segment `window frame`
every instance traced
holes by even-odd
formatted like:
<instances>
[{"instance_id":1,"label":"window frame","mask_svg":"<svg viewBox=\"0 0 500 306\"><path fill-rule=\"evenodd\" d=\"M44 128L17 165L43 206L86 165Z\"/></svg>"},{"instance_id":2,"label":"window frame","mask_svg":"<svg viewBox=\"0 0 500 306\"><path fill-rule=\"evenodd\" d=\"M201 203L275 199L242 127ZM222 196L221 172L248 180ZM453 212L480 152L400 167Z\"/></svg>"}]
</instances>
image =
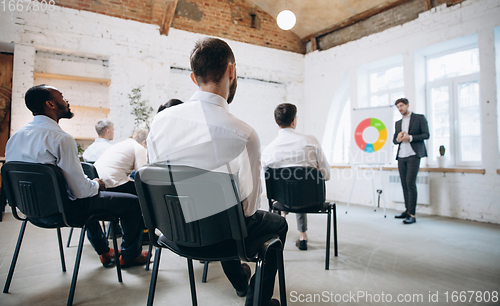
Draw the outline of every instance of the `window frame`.
<instances>
[{"instance_id":1,"label":"window frame","mask_svg":"<svg viewBox=\"0 0 500 306\"><path fill-rule=\"evenodd\" d=\"M480 161L460 161L460 136L459 132L460 126L459 118L458 85L462 83L477 81L480 85L480 71L464 75L457 76L428 81L428 60L446 55L468 50L478 48L478 43L473 43L435 53L431 55L425 56L425 91L427 114L427 118L433 118L433 111L431 97L431 89L444 86L448 86L449 104L450 148L446 148L449 158L447 161L450 166L467 167L473 167L482 166L483 162L482 149L481 147L481 157ZM431 132L431 137L428 141L428 156L428 165L433 166L437 166L437 152L434 152L434 139ZM434 124L433 120L428 120L429 128L432 133ZM481 103L478 104L479 112L481 112ZM482 131L482 119L479 126Z\"/></svg>"}]
</instances>

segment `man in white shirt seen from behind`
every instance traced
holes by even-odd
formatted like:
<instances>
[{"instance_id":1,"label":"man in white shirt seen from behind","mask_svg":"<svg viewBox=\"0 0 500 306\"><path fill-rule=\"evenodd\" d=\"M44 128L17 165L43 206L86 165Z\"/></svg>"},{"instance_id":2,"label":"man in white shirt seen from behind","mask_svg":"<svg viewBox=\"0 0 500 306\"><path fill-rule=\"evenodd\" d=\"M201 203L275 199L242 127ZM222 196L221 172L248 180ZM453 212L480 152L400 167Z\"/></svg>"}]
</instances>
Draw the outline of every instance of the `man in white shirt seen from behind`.
<instances>
[{"instance_id":1,"label":"man in white shirt seen from behind","mask_svg":"<svg viewBox=\"0 0 500 306\"><path fill-rule=\"evenodd\" d=\"M105 150L111 146L111 141L114 137L114 126L112 122L108 119L104 119L98 121L95 126L95 129L98 135L94 142L84 151L83 156L84 161L93 163L98 159Z\"/></svg>"},{"instance_id":2,"label":"man in white shirt seen from behind","mask_svg":"<svg viewBox=\"0 0 500 306\"><path fill-rule=\"evenodd\" d=\"M130 138L117 143L109 147L97 160L94 165L100 178L104 181L107 191L122 192L129 193L137 195L134 181L128 176L134 171L138 170L147 163L146 139L149 131L145 129L136 129Z\"/></svg>"},{"instance_id":3,"label":"man in white shirt seen from behind","mask_svg":"<svg viewBox=\"0 0 500 306\"><path fill-rule=\"evenodd\" d=\"M190 57L192 71L191 76L194 83L199 86L199 90L185 103L163 110L154 117L148 138L148 154L151 163L162 162L178 165L185 165L212 171L218 171L229 167L232 173L237 173L239 191L245 216L248 235L245 241L251 241L267 234L277 234L284 243L287 230L286 220L278 215L259 210L261 190L260 173L261 169L260 156L260 140L255 130L247 124L228 112L228 106L233 100L237 85L235 57L229 45L220 39L206 38L197 42ZM255 274L248 285L251 274L250 266L237 260L221 262L225 274L235 289L238 296L247 296L245 305L249 306L253 305ZM262 295L262 306L280 305L279 301L272 298L277 267L276 255L271 251L266 258L264 265Z\"/></svg>"},{"instance_id":4,"label":"man in white shirt seen from behind","mask_svg":"<svg viewBox=\"0 0 500 306\"><path fill-rule=\"evenodd\" d=\"M301 134L295 131L297 123L297 116L296 118L297 109L295 105L288 103L284 103L277 106L274 112L275 120L280 128L277 138L272 141L263 151L262 156L262 164L264 168L309 167L319 169L327 181L330 177L330 167L318 141L314 136ZM301 250L307 250L307 214L296 214L297 222L297 227L300 233L299 240L296 241L296 246Z\"/></svg>"},{"instance_id":5,"label":"man in white shirt seen from behind","mask_svg":"<svg viewBox=\"0 0 500 306\"><path fill-rule=\"evenodd\" d=\"M58 89L47 85L39 85L31 88L26 92L25 97L26 106L34 115L33 121L22 127L11 136L6 146L6 162L16 161L56 165L60 169L66 181L68 197L71 203L69 210L66 214L67 218L77 223L82 223L93 215L103 213L111 213L118 216L123 229L123 236L121 248L120 264L124 267L146 264L148 252L142 252L141 235L142 216L138 200L134 195L104 191L104 182L100 179L90 180L84 173L77 155L77 146L74 138L62 130L58 124L59 120L63 118L71 119L74 115L71 111L69 104ZM101 262L105 268L114 266L114 250L108 247L108 241L97 221L87 222L87 236L95 250L100 256ZM47 224L62 223L62 218L60 214L29 221L36 224Z\"/></svg>"}]
</instances>

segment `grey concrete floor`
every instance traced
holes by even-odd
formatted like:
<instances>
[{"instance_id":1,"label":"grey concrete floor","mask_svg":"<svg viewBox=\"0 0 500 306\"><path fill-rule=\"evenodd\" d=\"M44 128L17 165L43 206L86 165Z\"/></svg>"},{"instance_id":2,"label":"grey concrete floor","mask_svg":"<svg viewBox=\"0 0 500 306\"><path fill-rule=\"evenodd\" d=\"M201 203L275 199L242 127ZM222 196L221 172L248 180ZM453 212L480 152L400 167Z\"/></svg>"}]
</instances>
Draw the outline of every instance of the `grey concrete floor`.
<instances>
[{"instance_id":1,"label":"grey concrete floor","mask_svg":"<svg viewBox=\"0 0 500 306\"><path fill-rule=\"evenodd\" d=\"M388 211L385 219L381 211L374 212L370 207L351 205L348 214L344 214L346 205L338 205L338 232L339 257L333 257L333 246L329 271L324 270L326 226L326 215L309 215L309 251L299 251L294 244L298 236L294 214L288 216L289 232L284 251L288 305L500 305L500 225L489 224L432 216L418 216L416 225L403 225L400 220L394 219L395 211ZM65 305L69 291L79 231L77 230L71 246L65 249L68 272L62 273L59 259L56 231L42 229L29 225L26 232L13 280L8 294L0 293L0 305ZM143 266L123 270L123 283L118 283L115 269L104 269L93 249L87 241L84 247L74 305L146 305L151 272L145 271ZM191 305L186 260L168 251L163 249L154 305ZM201 283L203 265L195 261L196 285L199 305L244 305L244 298L239 298L225 277L219 263L211 263L207 283ZM4 285L21 224L9 213L5 213L0 224L0 285ZM68 238L69 229L63 229L63 240ZM279 296L276 285L275 297Z\"/></svg>"}]
</instances>

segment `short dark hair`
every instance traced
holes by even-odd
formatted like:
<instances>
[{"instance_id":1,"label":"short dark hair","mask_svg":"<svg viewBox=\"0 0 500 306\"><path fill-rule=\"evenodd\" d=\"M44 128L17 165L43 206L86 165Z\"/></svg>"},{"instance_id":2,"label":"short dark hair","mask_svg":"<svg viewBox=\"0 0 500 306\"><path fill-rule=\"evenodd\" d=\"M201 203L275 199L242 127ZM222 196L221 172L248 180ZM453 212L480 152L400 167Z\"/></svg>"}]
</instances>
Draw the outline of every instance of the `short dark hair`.
<instances>
[{"instance_id":1,"label":"short dark hair","mask_svg":"<svg viewBox=\"0 0 500 306\"><path fill-rule=\"evenodd\" d=\"M399 103L405 103L403 104L408 105L409 103L408 99L404 98L400 98L396 100L394 105L398 106L396 105Z\"/></svg>"},{"instance_id":2,"label":"short dark hair","mask_svg":"<svg viewBox=\"0 0 500 306\"><path fill-rule=\"evenodd\" d=\"M157 113L158 113L162 111L167 108L177 105L182 104L183 102L183 101L176 99L171 99L164 104L160 105L157 111Z\"/></svg>"},{"instance_id":3,"label":"short dark hair","mask_svg":"<svg viewBox=\"0 0 500 306\"><path fill-rule=\"evenodd\" d=\"M227 43L220 39L208 37L196 42L195 46L190 55L190 60L191 68L198 83L206 84L211 82L216 84L220 82L226 70L229 63L235 63L235 58L233 52Z\"/></svg>"},{"instance_id":4,"label":"short dark hair","mask_svg":"<svg viewBox=\"0 0 500 306\"><path fill-rule=\"evenodd\" d=\"M25 94L25 103L27 107L32 113L34 115L45 114L45 102L53 100L53 95L50 89L46 84L42 84L35 86L31 87Z\"/></svg>"},{"instance_id":5,"label":"short dark hair","mask_svg":"<svg viewBox=\"0 0 500 306\"><path fill-rule=\"evenodd\" d=\"M295 118L296 117L297 109L295 105L288 103L283 103L279 105L275 108L274 114L275 120L278 125L282 128L284 128L289 127Z\"/></svg>"}]
</instances>

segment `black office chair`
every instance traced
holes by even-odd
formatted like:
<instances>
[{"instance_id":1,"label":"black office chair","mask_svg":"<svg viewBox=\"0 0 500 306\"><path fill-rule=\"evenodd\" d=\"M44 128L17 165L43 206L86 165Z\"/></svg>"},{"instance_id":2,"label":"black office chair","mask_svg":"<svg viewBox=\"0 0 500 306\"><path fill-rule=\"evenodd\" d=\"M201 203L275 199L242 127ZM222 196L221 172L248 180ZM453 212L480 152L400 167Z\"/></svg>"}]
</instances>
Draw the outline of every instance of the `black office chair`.
<instances>
[{"instance_id":1,"label":"black office chair","mask_svg":"<svg viewBox=\"0 0 500 306\"><path fill-rule=\"evenodd\" d=\"M68 198L65 180L59 168L53 165L19 162L8 162L1 169L2 180L4 184L6 195L14 217L23 222L10 268L3 292L8 293L26 227L28 221L38 227L57 230L62 269L64 273L66 270L60 230L61 227L77 227L82 228L75 263L70 291L67 304L72 306L76 286L86 229L85 224L94 219L110 221L114 224L118 221L114 216L107 214L92 216L82 224L67 218L66 213L67 209L71 204ZM118 252L115 252L115 258L119 283L122 282L122 278ZM54 220L49 224L40 222L40 218ZM114 249L118 251L116 237L113 236ZM24 216L23 218L18 215L19 210Z\"/></svg>"},{"instance_id":2,"label":"black office chair","mask_svg":"<svg viewBox=\"0 0 500 306\"><path fill-rule=\"evenodd\" d=\"M278 263L278 269L281 303L286 306L286 294L283 259L283 244L277 235L266 235L248 245L244 239L247 235L244 216L238 193L236 184L230 175L222 173L216 173L185 166L149 165L139 170L135 177L135 181L140 203L151 240L155 244L156 249L150 288L147 305L152 305L154 297L160 259L161 249L166 248L183 257L187 258L191 290L192 304L197 305L195 284L192 260L211 261L239 260L257 262L255 287L254 306L261 305L260 301L262 288L263 263L267 252L272 249L276 252ZM218 212L205 218L206 213L198 210L208 207ZM154 234L157 229L163 234L159 238ZM219 204L223 204L224 208L213 208Z\"/></svg>"},{"instance_id":3,"label":"black office chair","mask_svg":"<svg viewBox=\"0 0 500 306\"><path fill-rule=\"evenodd\" d=\"M87 176L88 178L92 180L99 177L96 169L93 165L92 163L85 162L81 162L81 164L83 171ZM74 228L72 227L70 230L68 239L67 243L67 247L71 246L70 245L71 240ZM103 230L105 228L104 224L104 220L102 223ZM109 233L109 229L108 227L108 231Z\"/></svg>"},{"instance_id":4,"label":"black office chair","mask_svg":"<svg viewBox=\"0 0 500 306\"><path fill-rule=\"evenodd\" d=\"M282 211L296 213L324 213L328 215L327 224L326 252L325 269L329 270L331 225L332 213L333 211L334 243L334 255L338 256L337 238L336 205L334 202L325 202L326 187L322 173L318 169L303 167L290 167L288 168L267 168L265 174L265 179L267 192L267 196L269 203L269 209L278 212Z\"/></svg>"}]
</instances>

